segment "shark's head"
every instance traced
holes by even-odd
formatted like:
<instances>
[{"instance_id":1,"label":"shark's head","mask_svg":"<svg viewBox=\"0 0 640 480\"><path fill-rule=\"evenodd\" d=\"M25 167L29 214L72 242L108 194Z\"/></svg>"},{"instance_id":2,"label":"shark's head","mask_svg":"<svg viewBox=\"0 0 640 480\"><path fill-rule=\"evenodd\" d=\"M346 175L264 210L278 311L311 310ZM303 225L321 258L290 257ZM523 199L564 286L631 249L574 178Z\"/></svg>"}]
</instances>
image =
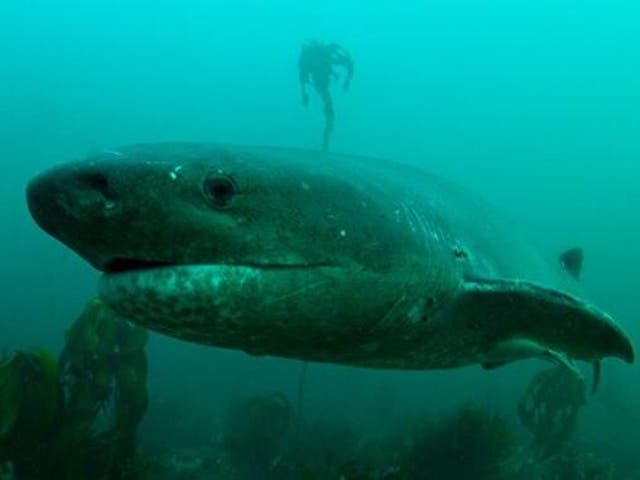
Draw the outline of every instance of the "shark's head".
<instances>
[{"instance_id":1,"label":"shark's head","mask_svg":"<svg viewBox=\"0 0 640 480\"><path fill-rule=\"evenodd\" d=\"M403 229L390 227L395 207L382 190L360 188L356 171L336 175L330 159L322 155L309 159L309 152L234 149L212 145L164 144L134 146L104 153L78 163L65 165L41 174L29 184L27 193L29 208L38 225L104 273L100 283L100 295L107 305L133 321L182 339L252 351L295 356L313 343L316 349L325 342L335 350L337 338L355 342L370 328L366 320L381 317L408 291L419 266L411 261L420 257L421 245Z\"/></svg>"}]
</instances>

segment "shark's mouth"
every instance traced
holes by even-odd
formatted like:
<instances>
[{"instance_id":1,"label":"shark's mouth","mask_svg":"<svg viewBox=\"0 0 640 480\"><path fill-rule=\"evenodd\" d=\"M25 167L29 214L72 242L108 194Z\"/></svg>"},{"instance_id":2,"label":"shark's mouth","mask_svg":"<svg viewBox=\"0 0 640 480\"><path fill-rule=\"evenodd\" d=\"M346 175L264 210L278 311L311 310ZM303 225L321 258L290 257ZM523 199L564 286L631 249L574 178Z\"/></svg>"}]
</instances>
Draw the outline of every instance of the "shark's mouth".
<instances>
[{"instance_id":1,"label":"shark's mouth","mask_svg":"<svg viewBox=\"0 0 640 480\"><path fill-rule=\"evenodd\" d=\"M236 331L240 328L267 327L270 320L283 325L292 318L322 318L326 324L334 317L332 308L327 308L322 299L335 298L336 292L345 297L339 304L351 305L351 298L340 285L344 274L342 268L301 265L264 265L257 266L220 264L174 265L140 262L118 262L111 273L105 272L98 282L98 294L107 306L129 320L180 338L217 345L216 336ZM137 267L132 270L118 270L119 267Z\"/></svg>"},{"instance_id":2,"label":"shark's mouth","mask_svg":"<svg viewBox=\"0 0 640 480\"><path fill-rule=\"evenodd\" d=\"M182 264L166 261L141 259L122 257L116 257L106 262L101 269L105 274L113 274L135 272L164 268L178 267L182 266L213 265L232 267L247 267L256 269L271 270L306 269L325 267L336 267L336 263L325 261L319 262L297 263L292 263L273 261L255 261L233 262L209 262Z\"/></svg>"},{"instance_id":3,"label":"shark's mouth","mask_svg":"<svg viewBox=\"0 0 640 480\"><path fill-rule=\"evenodd\" d=\"M145 260L133 258L116 257L106 262L102 269L105 273L110 274L144 270L174 266L171 262Z\"/></svg>"}]
</instances>

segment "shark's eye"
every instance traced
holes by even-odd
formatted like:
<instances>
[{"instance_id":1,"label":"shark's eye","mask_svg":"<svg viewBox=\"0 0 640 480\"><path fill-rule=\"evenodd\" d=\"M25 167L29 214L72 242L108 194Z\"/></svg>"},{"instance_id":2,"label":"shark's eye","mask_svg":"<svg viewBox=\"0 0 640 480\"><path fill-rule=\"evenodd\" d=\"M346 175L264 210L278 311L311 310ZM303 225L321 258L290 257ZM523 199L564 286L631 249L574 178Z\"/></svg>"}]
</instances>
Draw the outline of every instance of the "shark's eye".
<instances>
[{"instance_id":1,"label":"shark's eye","mask_svg":"<svg viewBox=\"0 0 640 480\"><path fill-rule=\"evenodd\" d=\"M224 176L217 176L206 179L204 185L204 193L217 208L225 208L229 206L237 192L237 189L235 184L231 178Z\"/></svg>"}]
</instances>

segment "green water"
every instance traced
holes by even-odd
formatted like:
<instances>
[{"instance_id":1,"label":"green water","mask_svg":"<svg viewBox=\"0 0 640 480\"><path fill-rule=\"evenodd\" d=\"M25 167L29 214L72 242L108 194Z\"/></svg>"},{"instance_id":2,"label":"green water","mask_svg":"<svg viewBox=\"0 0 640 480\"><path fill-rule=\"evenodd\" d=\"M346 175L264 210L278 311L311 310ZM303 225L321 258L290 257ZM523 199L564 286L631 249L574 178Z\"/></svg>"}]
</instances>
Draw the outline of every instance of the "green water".
<instances>
[{"instance_id":1,"label":"green water","mask_svg":"<svg viewBox=\"0 0 640 480\"><path fill-rule=\"evenodd\" d=\"M300 44L309 37L339 42L352 52L356 70L349 93L333 85L336 120L331 150L389 158L436 172L472 189L518 220L550 259L574 244L583 247L586 255L582 283L589 297L613 315L635 340L640 338L637 278L640 265L640 197L638 160L640 156L640 7L635 1L487 1L365 2L155 1L3 1L0 7L0 139L3 180L0 184L1 245L4 252L0 349L41 346L60 351L66 329L95 291L96 271L35 227L27 212L23 188L30 177L47 167L121 144L152 141L203 141L319 148L323 123L321 103L313 94L308 110L301 105L296 67ZM307 372L304 395L305 418L348 426L356 437L389 436L416 415L439 415L466 404L475 403L507 415L519 435L516 405L532 375L547 365L532 361L489 372L474 368L445 372L382 372L312 364ZM296 403L299 363L207 348L152 335L149 342L151 403L139 439L150 451L178 448L202 449L212 444L227 420L229 407L251 396L279 390ZM605 360L601 388L581 412L578 435L583 449L615 462L623 479L640 470L636 453L640 435L640 375L637 367Z\"/></svg>"}]
</instances>

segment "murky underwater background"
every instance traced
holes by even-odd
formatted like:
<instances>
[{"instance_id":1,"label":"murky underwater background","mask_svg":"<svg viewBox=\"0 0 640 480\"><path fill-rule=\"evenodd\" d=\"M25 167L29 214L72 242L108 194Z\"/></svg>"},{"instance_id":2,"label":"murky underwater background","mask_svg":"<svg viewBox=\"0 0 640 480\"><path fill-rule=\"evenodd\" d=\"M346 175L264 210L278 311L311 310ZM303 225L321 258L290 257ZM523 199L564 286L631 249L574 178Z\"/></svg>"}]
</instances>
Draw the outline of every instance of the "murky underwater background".
<instances>
[{"instance_id":1,"label":"murky underwater background","mask_svg":"<svg viewBox=\"0 0 640 480\"><path fill-rule=\"evenodd\" d=\"M310 38L339 42L354 54L355 74L349 93L335 86L336 123L331 150L387 158L424 167L475 190L517 220L551 259L574 244L585 248L583 284L590 298L613 315L637 342L640 336L637 284L640 261L640 113L640 6L634 1L470 1L383 2L135 1L3 1L0 7L0 135L3 180L0 184L1 247L4 254L0 348L7 350L40 346L59 352L64 342L64 332L95 292L96 271L35 227L26 209L23 190L29 178L49 166L129 142L200 141L319 148L323 111L316 96L306 111L300 102L296 67L300 44ZM516 407L532 376L549 365L531 360L488 372L477 367L443 372L388 372L309 364L304 381L304 418L299 435L309 443L324 438L351 453L374 438L400 443L408 438L399 433L416 418L440 418L469 405L505 415L514 434L526 446L528 433L519 425ZM236 410L251 397L280 392L296 407L301 363L203 347L152 334L148 345L150 405L139 435L140 448L153 457L188 451L197 456L218 448ZM576 438L582 450L616 464L617 479L640 475L637 447L640 441L640 375L637 367L605 360L601 388L581 411ZM284 454L274 450L272 461Z\"/></svg>"}]
</instances>

